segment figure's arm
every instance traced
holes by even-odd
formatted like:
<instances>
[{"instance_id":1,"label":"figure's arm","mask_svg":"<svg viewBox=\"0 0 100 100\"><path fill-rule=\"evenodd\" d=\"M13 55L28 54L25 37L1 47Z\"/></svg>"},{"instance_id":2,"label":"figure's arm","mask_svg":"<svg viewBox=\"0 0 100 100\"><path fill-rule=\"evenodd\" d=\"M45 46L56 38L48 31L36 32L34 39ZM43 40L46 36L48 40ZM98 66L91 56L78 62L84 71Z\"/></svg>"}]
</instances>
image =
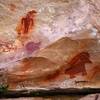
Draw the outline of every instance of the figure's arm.
<instances>
[{"instance_id":1,"label":"figure's arm","mask_svg":"<svg viewBox=\"0 0 100 100\"><path fill-rule=\"evenodd\" d=\"M21 21L22 26L24 23L25 18L22 18Z\"/></svg>"},{"instance_id":2,"label":"figure's arm","mask_svg":"<svg viewBox=\"0 0 100 100\"><path fill-rule=\"evenodd\" d=\"M18 34L21 33L22 27L24 23L24 18L22 18L17 25L16 30Z\"/></svg>"}]
</instances>

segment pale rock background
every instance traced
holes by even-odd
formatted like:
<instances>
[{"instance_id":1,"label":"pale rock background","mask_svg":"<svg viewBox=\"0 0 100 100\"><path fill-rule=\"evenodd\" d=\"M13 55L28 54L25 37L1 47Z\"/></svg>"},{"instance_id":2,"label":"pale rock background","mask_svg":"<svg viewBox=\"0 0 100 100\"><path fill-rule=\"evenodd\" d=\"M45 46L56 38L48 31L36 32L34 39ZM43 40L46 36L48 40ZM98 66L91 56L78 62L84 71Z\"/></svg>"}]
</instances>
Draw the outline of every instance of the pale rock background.
<instances>
[{"instance_id":1,"label":"pale rock background","mask_svg":"<svg viewBox=\"0 0 100 100\"><path fill-rule=\"evenodd\" d=\"M44 46L45 44L45 40L47 43L47 44L53 42L58 39L65 36L76 38L99 38L99 33L96 34L100 29L99 30L100 24L100 0L0 0L0 40L4 39L5 40L7 41L7 39L14 40L16 37L16 33L15 29L21 17L23 16L29 11L33 9L35 9L38 13L37 12L36 23L36 28L33 33L33 39L34 37L36 41L39 40L43 41ZM15 5L15 7L14 11L12 11L10 6L11 4ZM98 28L97 30L94 28ZM50 41L51 42L48 42L46 41Z\"/></svg>"}]
</instances>

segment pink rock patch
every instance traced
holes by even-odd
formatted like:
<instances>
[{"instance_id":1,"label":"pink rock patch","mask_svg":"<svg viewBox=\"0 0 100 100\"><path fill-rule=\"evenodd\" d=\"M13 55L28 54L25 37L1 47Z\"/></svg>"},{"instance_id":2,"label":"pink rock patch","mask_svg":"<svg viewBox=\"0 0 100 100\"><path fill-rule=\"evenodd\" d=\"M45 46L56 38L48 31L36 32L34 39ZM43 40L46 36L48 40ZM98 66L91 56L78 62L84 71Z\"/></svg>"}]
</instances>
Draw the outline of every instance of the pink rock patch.
<instances>
[{"instance_id":1,"label":"pink rock patch","mask_svg":"<svg viewBox=\"0 0 100 100\"><path fill-rule=\"evenodd\" d=\"M35 51L41 48L40 47L41 42L36 43L32 42L28 42L25 46L25 51L26 49L27 54L31 54Z\"/></svg>"}]
</instances>

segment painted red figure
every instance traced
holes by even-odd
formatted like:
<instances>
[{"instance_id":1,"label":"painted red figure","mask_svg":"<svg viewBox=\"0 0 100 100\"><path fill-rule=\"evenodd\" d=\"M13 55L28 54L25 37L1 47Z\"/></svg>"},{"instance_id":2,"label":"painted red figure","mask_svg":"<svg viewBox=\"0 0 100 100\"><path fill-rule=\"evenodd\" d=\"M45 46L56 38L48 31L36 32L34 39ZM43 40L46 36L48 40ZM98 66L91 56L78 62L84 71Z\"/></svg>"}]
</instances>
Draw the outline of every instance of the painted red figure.
<instances>
[{"instance_id":1,"label":"painted red figure","mask_svg":"<svg viewBox=\"0 0 100 100\"><path fill-rule=\"evenodd\" d=\"M17 32L19 36L27 36L30 32L31 34L32 29L34 28L35 22L35 17L37 12L34 10L30 11L26 14L26 16L22 18L16 29Z\"/></svg>"},{"instance_id":2,"label":"painted red figure","mask_svg":"<svg viewBox=\"0 0 100 100\"><path fill-rule=\"evenodd\" d=\"M89 58L90 56L88 52L82 52L77 55L68 63L71 67L65 70L65 73L71 76L70 77L70 78L74 78L77 74L81 73L83 75L87 75L85 67L86 62L87 63L92 63Z\"/></svg>"}]
</instances>

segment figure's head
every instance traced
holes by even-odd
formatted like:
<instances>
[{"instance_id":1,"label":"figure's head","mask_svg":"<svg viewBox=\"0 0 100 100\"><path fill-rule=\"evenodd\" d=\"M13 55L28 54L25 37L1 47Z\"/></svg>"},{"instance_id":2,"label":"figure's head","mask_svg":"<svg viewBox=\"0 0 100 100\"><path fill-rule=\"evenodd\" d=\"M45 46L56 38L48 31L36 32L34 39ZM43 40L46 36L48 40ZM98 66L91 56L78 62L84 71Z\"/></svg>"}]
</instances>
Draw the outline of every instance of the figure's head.
<instances>
[{"instance_id":1,"label":"figure's head","mask_svg":"<svg viewBox=\"0 0 100 100\"><path fill-rule=\"evenodd\" d=\"M27 15L28 17L33 18L36 14L37 12L34 10L32 10L28 12Z\"/></svg>"},{"instance_id":2,"label":"figure's head","mask_svg":"<svg viewBox=\"0 0 100 100\"><path fill-rule=\"evenodd\" d=\"M77 62L82 63L92 63L90 59L89 60L90 56L88 52L82 52L78 54L68 63L72 64L76 64Z\"/></svg>"},{"instance_id":3,"label":"figure's head","mask_svg":"<svg viewBox=\"0 0 100 100\"><path fill-rule=\"evenodd\" d=\"M82 52L78 55L80 55L80 59L85 63L92 63L91 59L90 61L90 56L88 52Z\"/></svg>"}]
</instances>

